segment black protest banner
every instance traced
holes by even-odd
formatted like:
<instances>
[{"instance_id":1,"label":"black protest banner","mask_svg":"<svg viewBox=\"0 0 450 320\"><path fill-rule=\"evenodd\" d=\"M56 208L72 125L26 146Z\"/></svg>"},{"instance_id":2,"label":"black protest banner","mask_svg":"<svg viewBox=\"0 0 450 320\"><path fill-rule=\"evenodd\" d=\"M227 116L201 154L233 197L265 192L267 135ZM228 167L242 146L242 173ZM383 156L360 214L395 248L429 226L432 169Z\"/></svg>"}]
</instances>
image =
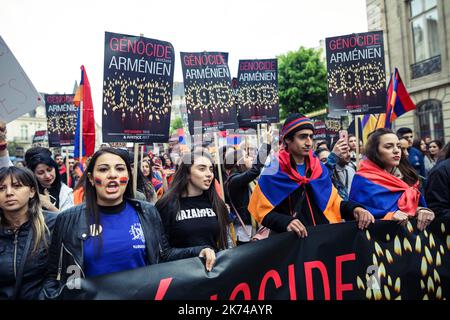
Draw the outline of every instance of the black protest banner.
<instances>
[{"instance_id":1,"label":"black protest banner","mask_svg":"<svg viewBox=\"0 0 450 320\"><path fill-rule=\"evenodd\" d=\"M174 48L170 43L149 38L106 32L105 37L103 102L103 142L135 142L140 143L167 142L169 137L170 118L174 70Z\"/></svg>"},{"instance_id":2,"label":"black protest banner","mask_svg":"<svg viewBox=\"0 0 450 320\"><path fill-rule=\"evenodd\" d=\"M184 83L186 103L188 115L189 129L191 134L202 132L202 130L220 131L237 128L236 108L233 102L233 96L230 73L228 65L228 53L214 52L206 52L194 53L180 52L182 66Z\"/></svg>"},{"instance_id":3,"label":"black protest banner","mask_svg":"<svg viewBox=\"0 0 450 320\"><path fill-rule=\"evenodd\" d=\"M47 119L47 130L49 147L73 146L75 142L75 132L76 128L78 107L73 104L74 94L69 95L53 94L45 94L45 103Z\"/></svg>"},{"instance_id":4,"label":"black protest banner","mask_svg":"<svg viewBox=\"0 0 450 320\"><path fill-rule=\"evenodd\" d=\"M324 121L318 120L319 121L314 121L313 125L314 127L314 135L313 139L315 140L319 140L326 139L327 137L326 125Z\"/></svg>"},{"instance_id":5,"label":"black protest banner","mask_svg":"<svg viewBox=\"0 0 450 320\"><path fill-rule=\"evenodd\" d=\"M386 109L385 70L383 35L382 31L362 33L329 38L326 39L327 72L328 84L328 92L329 112L333 114L343 114L347 112L354 114L383 113Z\"/></svg>"},{"instance_id":6,"label":"black protest banner","mask_svg":"<svg viewBox=\"0 0 450 320\"><path fill-rule=\"evenodd\" d=\"M41 146L46 147L48 146L48 139L47 130L36 130L32 140L32 144Z\"/></svg>"},{"instance_id":7,"label":"black protest banner","mask_svg":"<svg viewBox=\"0 0 450 320\"><path fill-rule=\"evenodd\" d=\"M274 299L293 300L343 300L446 299L450 298L450 265L446 262L450 257L449 218L435 220L423 233L416 229L417 220L411 220L406 227L391 221L378 221L367 230L359 230L354 221L333 225L321 225L308 229L308 238L300 239L291 232L280 234L258 242L219 252L213 270L207 273L199 257L165 263L89 279L81 279L81 290L65 290L65 299L149 299L163 300L180 299L229 300L244 299L270 300Z\"/></svg>"},{"instance_id":8,"label":"black protest banner","mask_svg":"<svg viewBox=\"0 0 450 320\"><path fill-rule=\"evenodd\" d=\"M253 126L258 123L279 123L278 88L278 72L276 59L265 59L263 60L240 60L238 70L238 93L236 103L238 115L238 121L239 127L244 128Z\"/></svg>"},{"instance_id":9,"label":"black protest banner","mask_svg":"<svg viewBox=\"0 0 450 320\"><path fill-rule=\"evenodd\" d=\"M339 139L339 131L341 128L341 120L339 119L327 118L326 120L325 118L326 134L326 139L329 146L330 146Z\"/></svg>"}]
</instances>

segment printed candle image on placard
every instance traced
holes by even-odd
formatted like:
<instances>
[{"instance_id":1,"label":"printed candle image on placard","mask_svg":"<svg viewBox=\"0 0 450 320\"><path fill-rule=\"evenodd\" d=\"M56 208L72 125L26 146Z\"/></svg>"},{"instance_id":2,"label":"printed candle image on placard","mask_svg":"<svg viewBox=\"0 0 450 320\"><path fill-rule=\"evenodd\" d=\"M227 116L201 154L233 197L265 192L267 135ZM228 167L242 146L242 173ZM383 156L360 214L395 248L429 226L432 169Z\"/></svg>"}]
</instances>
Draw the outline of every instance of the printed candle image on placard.
<instances>
[{"instance_id":1,"label":"printed candle image on placard","mask_svg":"<svg viewBox=\"0 0 450 320\"><path fill-rule=\"evenodd\" d=\"M263 60L240 60L238 69L236 107L237 107L239 127L251 127L258 123L277 123L279 119L278 90L278 82L277 59L265 59Z\"/></svg>"},{"instance_id":2,"label":"printed candle image on placard","mask_svg":"<svg viewBox=\"0 0 450 320\"><path fill-rule=\"evenodd\" d=\"M45 103L47 119L47 126L49 147L73 146L75 142L75 132L76 128L78 107L74 106L74 94L69 95L53 94L51 95L45 95Z\"/></svg>"},{"instance_id":3,"label":"printed candle image on placard","mask_svg":"<svg viewBox=\"0 0 450 320\"><path fill-rule=\"evenodd\" d=\"M386 97L385 82L386 84L383 38L383 31L372 32L335 37L326 39L326 44L328 91L329 112L335 114L343 114L347 112L354 114L380 113L385 112L386 104Z\"/></svg>"},{"instance_id":4,"label":"printed candle image on placard","mask_svg":"<svg viewBox=\"0 0 450 320\"><path fill-rule=\"evenodd\" d=\"M172 95L174 67L174 50L172 45L167 42L146 38L105 32L105 50L103 96L103 141L108 142L164 142L168 141Z\"/></svg>"},{"instance_id":5,"label":"printed candle image on placard","mask_svg":"<svg viewBox=\"0 0 450 320\"><path fill-rule=\"evenodd\" d=\"M234 103L229 67L228 66L228 53L212 52L189 53L181 52L180 54L181 58L187 110L188 114L189 129L192 135L195 130L201 130L205 129L218 130L234 129L237 127L236 110ZM194 128L194 122L202 120L202 127Z\"/></svg>"}]
</instances>

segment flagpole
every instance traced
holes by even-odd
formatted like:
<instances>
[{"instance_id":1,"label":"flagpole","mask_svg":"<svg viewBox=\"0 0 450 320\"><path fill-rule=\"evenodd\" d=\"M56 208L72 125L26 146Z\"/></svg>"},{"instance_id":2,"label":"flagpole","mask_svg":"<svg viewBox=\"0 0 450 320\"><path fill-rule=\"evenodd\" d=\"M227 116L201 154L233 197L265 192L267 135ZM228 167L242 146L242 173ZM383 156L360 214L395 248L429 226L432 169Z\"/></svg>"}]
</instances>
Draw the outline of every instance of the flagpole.
<instances>
[{"instance_id":1,"label":"flagpole","mask_svg":"<svg viewBox=\"0 0 450 320\"><path fill-rule=\"evenodd\" d=\"M356 144L356 167L359 168L359 162L360 158L359 154L360 150L359 144L360 146L359 128L359 116L355 115L355 126Z\"/></svg>"},{"instance_id":2,"label":"flagpole","mask_svg":"<svg viewBox=\"0 0 450 320\"><path fill-rule=\"evenodd\" d=\"M216 157L216 161L218 168L218 173L220 186L222 194L222 200L225 201L223 184L223 180L220 159L219 154L218 137L217 132L214 132L214 140L216 152L215 153Z\"/></svg>"},{"instance_id":3,"label":"flagpole","mask_svg":"<svg viewBox=\"0 0 450 320\"><path fill-rule=\"evenodd\" d=\"M261 128L261 124L257 124L257 142L256 144L258 150L260 146Z\"/></svg>"},{"instance_id":4,"label":"flagpole","mask_svg":"<svg viewBox=\"0 0 450 320\"><path fill-rule=\"evenodd\" d=\"M266 140L267 144L271 145L272 143L272 137L270 135L271 124L269 123L267 123L266 126Z\"/></svg>"},{"instance_id":5,"label":"flagpole","mask_svg":"<svg viewBox=\"0 0 450 320\"><path fill-rule=\"evenodd\" d=\"M245 138L245 142L244 146L245 152L248 157L249 153L249 147L248 136L246 133Z\"/></svg>"},{"instance_id":6,"label":"flagpole","mask_svg":"<svg viewBox=\"0 0 450 320\"><path fill-rule=\"evenodd\" d=\"M79 118L80 124L79 143L79 161L82 165L84 169L84 165L82 161L83 151L83 147L82 149L83 143L82 139L83 137L83 98L83 94L81 94L80 101L80 120ZM84 90L84 89L85 88L81 89Z\"/></svg>"},{"instance_id":7,"label":"flagpole","mask_svg":"<svg viewBox=\"0 0 450 320\"><path fill-rule=\"evenodd\" d=\"M222 195L221 197L224 202L225 202L225 197L223 183L222 171L219 154L219 150L218 137L217 131L215 132L214 133L214 140L216 152L215 153L216 162L218 167L219 182L221 190ZM236 246L236 240L237 240L233 222L232 221L229 225L231 237L234 246Z\"/></svg>"},{"instance_id":8,"label":"flagpole","mask_svg":"<svg viewBox=\"0 0 450 320\"><path fill-rule=\"evenodd\" d=\"M137 187L138 162L139 156L139 143L134 143L134 159L133 178L133 189L134 197L136 197ZM142 33L140 33L140 37L142 37L145 35Z\"/></svg>"},{"instance_id":9,"label":"flagpole","mask_svg":"<svg viewBox=\"0 0 450 320\"><path fill-rule=\"evenodd\" d=\"M133 189L134 197L136 197L137 185L137 179L138 161L139 149L139 145L138 143L134 143L134 159L133 178Z\"/></svg>"},{"instance_id":10,"label":"flagpole","mask_svg":"<svg viewBox=\"0 0 450 320\"><path fill-rule=\"evenodd\" d=\"M137 177L138 169L139 143L134 143L134 159L133 178L133 189L134 197L136 197L137 187ZM142 34L141 32L140 37L143 37L143 33Z\"/></svg>"},{"instance_id":11,"label":"flagpole","mask_svg":"<svg viewBox=\"0 0 450 320\"><path fill-rule=\"evenodd\" d=\"M69 169L69 154L68 147L66 147L66 159L65 163L66 167L66 176L67 186L71 187L72 189L73 187L74 186L70 186L69 183L69 178L70 174Z\"/></svg>"}]
</instances>

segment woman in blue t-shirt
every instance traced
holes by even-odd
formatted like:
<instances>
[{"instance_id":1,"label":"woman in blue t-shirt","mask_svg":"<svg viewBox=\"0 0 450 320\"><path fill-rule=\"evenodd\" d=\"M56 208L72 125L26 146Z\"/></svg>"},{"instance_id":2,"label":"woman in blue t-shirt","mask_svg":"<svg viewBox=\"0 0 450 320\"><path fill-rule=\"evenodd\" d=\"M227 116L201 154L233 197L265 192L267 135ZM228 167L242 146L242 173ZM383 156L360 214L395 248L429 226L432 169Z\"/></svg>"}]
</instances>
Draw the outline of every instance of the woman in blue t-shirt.
<instances>
[{"instance_id":1,"label":"woman in blue t-shirt","mask_svg":"<svg viewBox=\"0 0 450 320\"><path fill-rule=\"evenodd\" d=\"M173 177L172 183L168 190L156 204L159 212L171 246L179 247L202 246L209 246L219 250L228 248L228 239L227 232L229 223L226 205L216 192L214 181L214 166L210 154L201 152L183 154L178 168Z\"/></svg>"},{"instance_id":2,"label":"woman in blue t-shirt","mask_svg":"<svg viewBox=\"0 0 450 320\"><path fill-rule=\"evenodd\" d=\"M73 278L74 271L82 277L91 277L105 274L133 269L161 262L196 256L206 257L206 269L210 271L215 260L214 251L205 245L180 249L170 247L165 234L158 212L152 204L135 200L132 188L132 175L128 152L123 150L111 148L104 148L94 154L86 170L88 178L85 183L86 203L73 208L64 212L58 216L50 249L48 276L44 288L44 297L50 299L59 297L63 287L69 277ZM73 270L75 265L77 270Z\"/></svg>"}]
</instances>

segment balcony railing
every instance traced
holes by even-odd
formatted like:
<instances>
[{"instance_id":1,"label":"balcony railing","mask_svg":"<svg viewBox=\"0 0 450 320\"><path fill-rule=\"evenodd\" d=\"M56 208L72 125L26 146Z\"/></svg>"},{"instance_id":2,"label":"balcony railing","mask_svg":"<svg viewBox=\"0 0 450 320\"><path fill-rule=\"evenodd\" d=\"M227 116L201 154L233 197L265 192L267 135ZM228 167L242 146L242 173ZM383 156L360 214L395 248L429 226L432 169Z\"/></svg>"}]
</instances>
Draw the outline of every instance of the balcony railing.
<instances>
[{"instance_id":1,"label":"balcony railing","mask_svg":"<svg viewBox=\"0 0 450 320\"><path fill-rule=\"evenodd\" d=\"M412 65L411 64L412 72L412 79L414 79L422 77L431 74L436 73L441 71L441 56L439 55L429 59L421 61Z\"/></svg>"}]
</instances>

